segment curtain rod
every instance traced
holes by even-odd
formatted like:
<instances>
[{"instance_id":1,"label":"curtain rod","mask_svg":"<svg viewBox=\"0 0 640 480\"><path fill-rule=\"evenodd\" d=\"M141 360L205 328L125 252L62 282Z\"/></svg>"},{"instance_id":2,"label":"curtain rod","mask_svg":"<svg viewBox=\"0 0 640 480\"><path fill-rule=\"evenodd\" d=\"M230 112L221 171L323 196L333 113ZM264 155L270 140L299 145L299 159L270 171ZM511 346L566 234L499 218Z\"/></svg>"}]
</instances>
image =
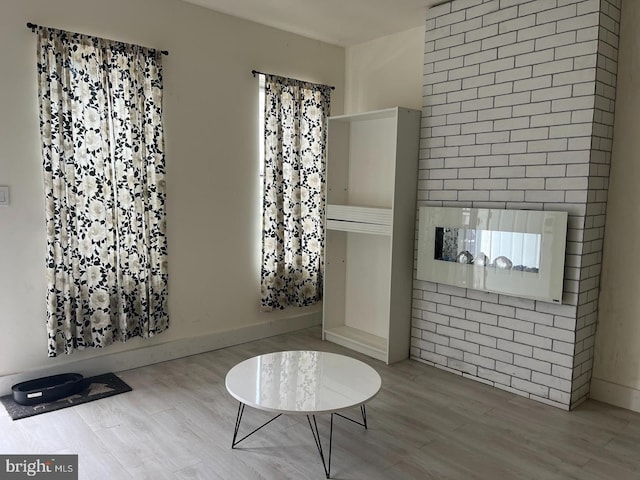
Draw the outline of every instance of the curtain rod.
<instances>
[{"instance_id":1,"label":"curtain rod","mask_svg":"<svg viewBox=\"0 0 640 480\"><path fill-rule=\"evenodd\" d=\"M267 73L256 70L252 70L251 72L254 77L258 74L265 75L273 75L268 73ZM316 85L328 86L331 90L335 90L336 87L335 86L319 84L316 83ZM309 83L314 83L312 82L306 82Z\"/></svg>"},{"instance_id":2,"label":"curtain rod","mask_svg":"<svg viewBox=\"0 0 640 480\"><path fill-rule=\"evenodd\" d=\"M32 32L35 32L36 29L40 28L40 26L31 22L27 22L26 25L28 28L32 30ZM160 50L160 51L163 55L167 55L170 53L166 50Z\"/></svg>"}]
</instances>

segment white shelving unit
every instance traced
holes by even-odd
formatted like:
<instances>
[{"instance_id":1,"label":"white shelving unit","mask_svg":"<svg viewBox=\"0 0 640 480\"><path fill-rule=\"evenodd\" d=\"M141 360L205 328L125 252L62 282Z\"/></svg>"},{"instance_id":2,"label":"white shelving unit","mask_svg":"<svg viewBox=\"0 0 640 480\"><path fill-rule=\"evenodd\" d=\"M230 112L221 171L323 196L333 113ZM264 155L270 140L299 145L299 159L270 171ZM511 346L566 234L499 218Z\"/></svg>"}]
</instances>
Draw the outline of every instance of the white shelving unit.
<instances>
[{"instance_id":1,"label":"white shelving unit","mask_svg":"<svg viewBox=\"0 0 640 480\"><path fill-rule=\"evenodd\" d=\"M323 314L323 338L389 363L409 357L413 265L420 116L420 111L397 107L368 113L330 117L329 122L327 180L326 239Z\"/></svg>"}]
</instances>

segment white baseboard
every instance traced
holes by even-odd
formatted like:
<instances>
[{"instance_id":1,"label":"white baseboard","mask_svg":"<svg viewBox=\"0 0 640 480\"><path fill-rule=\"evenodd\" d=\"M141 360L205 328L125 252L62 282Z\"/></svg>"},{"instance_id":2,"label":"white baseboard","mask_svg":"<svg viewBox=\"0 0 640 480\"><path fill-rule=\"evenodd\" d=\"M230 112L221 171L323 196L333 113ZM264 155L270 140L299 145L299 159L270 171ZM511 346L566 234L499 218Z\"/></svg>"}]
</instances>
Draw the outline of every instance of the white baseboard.
<instances>
[{"instance_id":1,"label":"white baseboard","mask_svg":"<svg viewBox=\"0 0 640 480\"><path fill-rule=\"evenodd\" d=\"M0 377L0 395L10 394L12 385L30 379L70 372L80 373L86 377L92 376L108 372L117 372L131 369L201 353L311 327L322 324L322 310L305 314L213 333L116 353L70 362L56 367Z\"/></svg>"},{"instance_id":2,"label":"white baseboard","mask_svg":"<svg viewBox=\"0 0 640 480\"><path fill-rule=\"evenodd\" d=\"M591 383L590 398L640 413L640 390L621 385L616 384L600 379L592 378Z\"/></svg>"}]
</instances>

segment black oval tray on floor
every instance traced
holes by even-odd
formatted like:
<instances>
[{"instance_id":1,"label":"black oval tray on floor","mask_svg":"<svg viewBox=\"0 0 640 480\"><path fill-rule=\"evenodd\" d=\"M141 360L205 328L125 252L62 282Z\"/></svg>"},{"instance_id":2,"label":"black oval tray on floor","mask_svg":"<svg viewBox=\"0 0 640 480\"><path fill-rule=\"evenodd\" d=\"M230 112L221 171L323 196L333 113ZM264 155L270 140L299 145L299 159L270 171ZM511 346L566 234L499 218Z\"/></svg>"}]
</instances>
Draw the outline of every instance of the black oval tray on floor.
<instances>
[{"instance_id":1,"label":"black oval tray on floor","mask_svg":"<svg viewBox=\"0 0 640 480\"><path fill-rule=\"evenodd\" d=\"M22 382L12 386L13 396L16 403L23 405L32 405L49 402L72 395L80 391L86 386L83 376L77 373L69 373L57 375L49 376Z\"/></svg>"}]
</instances>

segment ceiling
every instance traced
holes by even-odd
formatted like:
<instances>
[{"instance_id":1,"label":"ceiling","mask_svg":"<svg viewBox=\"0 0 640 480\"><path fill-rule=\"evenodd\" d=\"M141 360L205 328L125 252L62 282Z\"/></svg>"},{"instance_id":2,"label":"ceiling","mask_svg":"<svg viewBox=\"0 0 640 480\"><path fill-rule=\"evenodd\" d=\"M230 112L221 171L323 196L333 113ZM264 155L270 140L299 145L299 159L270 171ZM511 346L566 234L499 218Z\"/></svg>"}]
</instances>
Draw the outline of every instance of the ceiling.
<instances>
[{"instance_id":1,"label":"ceiling","mask_svg":"<svg viewBox=\"0 0 640 480\"><path fill-rule=\"evenodd\" d=\"M182 0L193 4L311 38L342 46L354 45L387 35L424 25L427 7L443 2L443 0Z\"/></svg>"}]
</instances>

